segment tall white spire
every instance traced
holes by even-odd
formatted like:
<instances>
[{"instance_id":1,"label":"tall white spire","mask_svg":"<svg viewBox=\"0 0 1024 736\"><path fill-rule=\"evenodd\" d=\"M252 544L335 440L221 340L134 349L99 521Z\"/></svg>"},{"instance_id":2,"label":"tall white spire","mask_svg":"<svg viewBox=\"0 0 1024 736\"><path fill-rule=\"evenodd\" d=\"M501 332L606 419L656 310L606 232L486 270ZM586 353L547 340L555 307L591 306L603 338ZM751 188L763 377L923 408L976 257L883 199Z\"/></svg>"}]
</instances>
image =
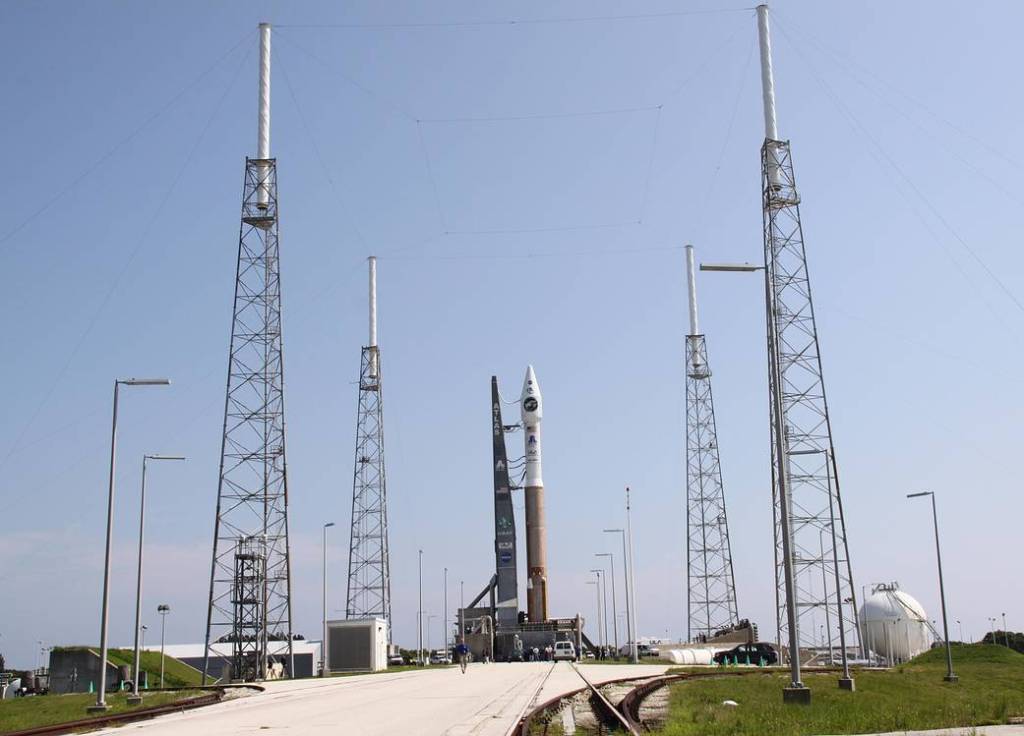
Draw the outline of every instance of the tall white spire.
<instances>
[{"instance_id":1,"label":"tall white spire","mask_svg":"<svg viewBox=\"0 0 1024 736\"><path fill-rule=\"evenodd\" d=\"M270 158L270 92L271 70L271 24L262 22L259 26L260 44L259 93L258 106L258 125L257 158L262 159Z\"/></svg>"},{"instance_id":2,"label":"tall white spire","mask_svg":"<svg viewBox=\"0 0 1024 736\"><path fill-rule=\"evenodd\" d=\"M765 137L772 140L779 140L778 135L775 105L775 98L770 35L768 16L768 7L765 3L757 6L763 105L765 128Z\"/></svg>"},{"instance_id":3,"label":"tall white spire","mask_svg":"<svg viewBox=\"0 0 1024 736\"><path fill-rule=\"evenodd\" d=\"M699 335L698 310L696 292L694 255L694 249L692 245L685 245L687 265L690 331L689 336Z\"/></svg>"}]
</instances>

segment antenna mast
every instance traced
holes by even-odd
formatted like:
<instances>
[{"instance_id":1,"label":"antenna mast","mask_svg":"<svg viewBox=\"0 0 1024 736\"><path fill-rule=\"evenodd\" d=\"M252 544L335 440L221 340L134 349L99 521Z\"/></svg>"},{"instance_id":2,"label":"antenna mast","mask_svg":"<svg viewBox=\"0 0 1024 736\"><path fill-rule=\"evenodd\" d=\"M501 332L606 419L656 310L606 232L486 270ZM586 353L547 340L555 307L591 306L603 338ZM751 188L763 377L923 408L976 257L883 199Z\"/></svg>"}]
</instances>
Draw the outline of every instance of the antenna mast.
<instances>
[{"instance_id":1,"label":"antenna mast","mask_svg":"<svg viewBox=\"0 0 1024 736\"><path fill-rule=\"evenodd\" d=\"M362 348L355 452L346 618L378 617L388 621L388 640L391 641L391 605L385 468L380 359L377 337L376 258L371 255L369 259L369 344Z\"/></svg>"},{"instance_id":2,"label":"antenna mast","mask_svg":"<svg viewBox=\"0 0 1024 736\"><path fill-rule=\"evenodd\" d=\"M846 642L858 642L855 596L815 319L789 140L780 140L777 127L768 12L766 5L757 6L765 132L762 156L763 229L768 327L769 381L772 398L771 413L778 643L788 641L791 658L795 649L814 645L818 621L828 625L828 646L837 640L845 653ZM794 668L794 685L799 685L799 666Z\"/></svg>"},{"instance_id":3,"label":"antenna mast","mask_svg":"<svg viewBox=\"0 0 1024 736\"><path fill-rule=\"evenodd\" d=\"M686 384L687 563L688 641L709 639L722 629L738 623L735 587L717 439L717 433L705 336L699 332L693 246L686 245L688 280L690 331L687 337Z\"/></svg>"},{"instance_id":4,"label":"antenna mast","mask_svg":"<svg viewBox=\"0 0 1024 736\"><path fill-rule=\"evenodd\" d=\"M260 23L260 53L257 158L246 158L234 300L205 643L203 677L248 681L266 679L271 664L285 664L290 675L294 676L286 474L276 160L270 157L270 24ZM230 648L226 672L210 672L209 657L225 658L220 643Z\"/></svg>"}]
</instances>

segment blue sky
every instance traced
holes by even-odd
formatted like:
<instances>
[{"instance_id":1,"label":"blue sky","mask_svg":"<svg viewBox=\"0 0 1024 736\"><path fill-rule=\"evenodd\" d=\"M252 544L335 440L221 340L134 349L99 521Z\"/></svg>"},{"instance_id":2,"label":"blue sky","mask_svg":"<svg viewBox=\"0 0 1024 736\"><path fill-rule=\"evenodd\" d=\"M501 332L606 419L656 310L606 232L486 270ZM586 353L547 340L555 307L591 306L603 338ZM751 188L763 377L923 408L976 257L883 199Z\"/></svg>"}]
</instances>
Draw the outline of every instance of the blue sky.
<instances>
[{"instance_id":1,"label":"blue sky","mask_svg":"<svg viewBox=\"0 0 1024 736\"><path fill-rule=\"evenodd\" d=\"M155 465L150 476L145 622L156 628L156 603L169 603L168 641L195 642L203 637L243 161L255 148L256 24L275 22L272 149L279 165L295 629L313 638L320 629L320 525L332 519L330 609L343 608L359 349L365 338L365 256L378 254L396 638L415 641L416 549L425 549L425 609L440 614L442 567L448 567L453 612L461 579L474 595L490 575L489 376L497 373L507 399L517 397L526 363L534 363L543 392L552 614L594 616L589 574L595 552L619 549L600 529L623 523L623 486L634 487L640 635L684 634L683 334L687 331L683 244L694 242L699 260L754 261L762 254L758 151L763 137L753 13L734 4L543 3L8 3L2 8L5 172L1 179L0 302L6 329L5 406L0 427L1 650L17 666L33 665L39 645L97 642L111 386L115 376L168 375L172 388L126 390L121 413L111 639L131 642L135 526L142 453L185 453L188 463ZM939 495L950 616L977 638L1001 612L1020 630L1024 592L1012 583L1020 498L1016 469L1024 283L1018 262L1024 153L1018 85L1020 5L1000 2L831 4L789 1L774 3L779 132L792 140L856 584L897 580L937 618L938 598L928 509L903 494L929 488ZM769 631L774 627L763 306L757 278L703 274L697 284L712 366L740 611ZM493 23L514 18L560 22Z\"/></svg>"}]
</instances>

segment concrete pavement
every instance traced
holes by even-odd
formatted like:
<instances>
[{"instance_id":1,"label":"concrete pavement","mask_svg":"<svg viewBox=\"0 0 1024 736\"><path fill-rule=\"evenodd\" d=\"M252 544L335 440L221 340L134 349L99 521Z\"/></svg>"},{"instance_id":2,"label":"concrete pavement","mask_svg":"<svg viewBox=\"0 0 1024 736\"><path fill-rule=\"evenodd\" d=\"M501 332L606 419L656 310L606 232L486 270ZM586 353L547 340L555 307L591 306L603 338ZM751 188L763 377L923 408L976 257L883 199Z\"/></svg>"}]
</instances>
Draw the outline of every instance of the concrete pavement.
<instances>
[{"instance_id":1,"label":"concrete pavement","mask_svg":"<svg viewBox=\"0 0 1024 736\"><path fill-rule=\"evenodd\" d=\"M265 692L226 701L210 706L98 732L109 735L141 732L146 736L240 736L286 730L307 735L350 733L367 736L504 736L529 708L584 684L568 663L472 664L464 675L458 667L336 678L268 682ZM594 684L623 677L640 677L664 673L668 665L580 665Z\"/></svg>"}]
</instances>

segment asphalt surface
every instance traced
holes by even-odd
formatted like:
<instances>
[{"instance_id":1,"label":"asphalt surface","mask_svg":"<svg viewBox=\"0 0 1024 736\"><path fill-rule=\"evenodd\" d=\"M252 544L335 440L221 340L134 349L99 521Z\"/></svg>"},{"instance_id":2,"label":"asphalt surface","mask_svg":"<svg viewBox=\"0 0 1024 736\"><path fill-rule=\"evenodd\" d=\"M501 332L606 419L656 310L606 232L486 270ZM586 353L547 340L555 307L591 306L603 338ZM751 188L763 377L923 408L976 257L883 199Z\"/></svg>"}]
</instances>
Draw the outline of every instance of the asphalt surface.
<instances>
[{"instance_id":1,"label":"asphalt surface","mask_svg":"<svg viewBox=\"0 0 1024 736\"><path fill-rule=\"evenodd\" d=\"M471 664L464 675L458 667L407 672L265 683L267 691L194 710L96 732L110 735L142 732L147 736L239 736L250 734L270 736L275 732L309 735L349 733L364 736L505 736L527 710L558 695L580 688L584 683L568 663ZM596 683L624 677L663 674L669 665L580 665L588 679Z\"/></svg>"}]
</instances>

